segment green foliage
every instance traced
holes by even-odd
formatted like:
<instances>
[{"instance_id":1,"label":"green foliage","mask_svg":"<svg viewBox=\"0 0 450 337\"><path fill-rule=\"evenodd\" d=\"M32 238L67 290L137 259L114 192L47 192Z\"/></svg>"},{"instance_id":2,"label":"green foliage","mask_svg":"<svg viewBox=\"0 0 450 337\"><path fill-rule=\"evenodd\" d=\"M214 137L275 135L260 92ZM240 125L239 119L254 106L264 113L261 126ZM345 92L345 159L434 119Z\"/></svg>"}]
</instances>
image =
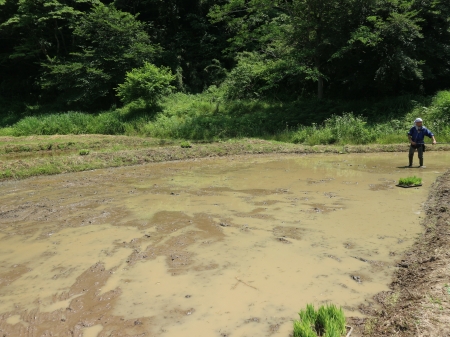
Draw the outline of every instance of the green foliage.
<instances>
[{"instance_id":1,"label":"green foliage","mask_svg":"<svg viewBox=\"0 0 450 337\"><path fill-rule=\"evenodd\" d=\"M333 304L322 306L316 311L313 305L308 304L306 310L302 310L299 312L300 320L294 322L294 330L293 337L314 337L318 336L339 337L346 333L346 320L342 308L338 308Z\"/></svg>"},{"instance_id":2,"label":"green foliage","mask_svg":"<svg viewBox=\"0 0 450 337\"><path fill-rule=\"evenodd\" d=\"M86 149L82 149L79 151L79 155L83 156L88 155L89 155L90 151Z\"/></svg>"},{"instance_id":3,"label":"green foliage","mask_svg":"<svg viewBox=\"0 0 450 337\"><path fill-rule=\"evenodd\" d=\"M388 144L407 143L406 133L415 118L422 117L425 123L435 134L439 142L450 142L450 125L445 122L446 108L450 101L450 96L443 92L433 98L405 97L376 101L359 100L355 101L338 101L310 99L285 103L274 101L250 100L223 100L222 88L211 87L204 94L192 95L178 93L165 97L155 106L149 106L147 101L138 99L117 110L93 114L82 112L54 113L45 113L45 107L27 107L27 115L18 121L5 116L1 126L7 127L0 130L0 134L20 136L38 134L86 134L91 133L141 135L165 139L202 140L226 139L238 137L258 137L282 141L312 145L327 144L365 144L369 143ZM355 111L347 114L343 111ZM333 117L327 117L332 111Z\"/></svg>"},{"instance_id":4,"label":"green foliage","mask_svg":"<svg viewBox=\"0 0 450 337\"><path fill-rule=\"evenodd\" d=\"M310 304L307 304L306 309L307 310L302 310L299 312L300 320L309 322L310 324L314 324L317 318L317 313L315 310L314 305Z\"/></svg>"},{"instance_id":5,"label":"green foliage","mask_svg":"<svg viewBox=\"0 0 450 337\"><path fill-rule=\"evenodd\" d=\"M118 104L115 88L125 81L126 73L144 66L144 62L152 63L162 69L170 68L176 79L174 86L180 91L189 94L198 94L213 85L224 93L223 99L278 101L289 105L295 100L303 101L315 96L328 98L332 101L353 100L357 97L363 97L371 101L411 94L431 95L450 86L450 2L446 0L320 0L247 0L130 1L126 0L0 0L0 94L28 105L59 105L58 111L81 108L88 111L98 111ZM325 116L321 116L319 123L333 115L353 111L356 117L362 113L350 107L337 112L330 106ZM449 113L435 118L440 123L432 127L445 129ZM293 120L290 112L285 119ZM404 116L393 115L397 120Z\"/></svg>"},{"instance_id":6,"label":"green foliage","mask_svg":"<svg viewBox=\"0 0 450 337\"><path fill-rule=\"evenodd\" d=\"M174 88L174 87L169 84L174 81L175 77L168 68L159 68L152 64L145 62L143 67L132 70L126 74L125 82L117 87L117 96L119 96L124 103L129 103L135 100L142 99L154 106L162 97L169 95Z\"/></svg>"},{"instance_id":7,"label":"green foliage","mask_svg":"<svg viewBox=\"0 0 450 337\"><path fill-rule=\"evenodd\" d=\"M310 322L308 321L301 320L297 321L294 321L293 337L317 337L317 335L314 331Z\"/></svg>"},{"instance_id":8,"label":"green foliage","mask_svg":"<svg viewBox=\"0 0 450 337\"><path fill-rule=\"evenodd\" d=\"M443 289L446 294L446 295L450 295L450 285L447 283L446 283L443 288Z\"/></svg>"},{"instance_id":9,"label":"green foliage","mask_svg":"<svg viewBox=\"0 0 450 337\"><path fill-rule=\"evenodd\" d=\"M287 81L292 80L297 77L304 77L307 69L298 64L291 58L274 58L265 56L255 52L245 52L239 54L236 58L238 63L228 74L221 87L224 93L224 97L229 100L244 99L255 99L263 97L270 97L285 96L285 87L283 86Z\"/></svg>"},{"instance_id":10,"label":"green foliage","mask_svg":"<svg viewBox=\"0 0 450 337\"><path fill-rule=\"evenodd\" d=\"M84 13L76 8L91 2L88 0L71 0L67 1L51 0L22 0L17 2L16 11L10 14L9 18L0 24L0 28L15 30L25 33L14 47L14 51L8 56L12 59L32 59L36 60L36 56L42 54L43 57L50 60L67 50L66 38L63 33L65 28L68 28ZM8 4L6 0L4 4Z\"/></svg>"},{"instance_id":11,"label":"green foliage","mask_svg":"<svg viewBox=\"0 0 450 337\"><path fill-rule=\"evenodd\" d=\"M356 116L352 113L344 113L342 116L334 115L330 118L326 120L322 126L315 125L308 127L300 127L298 131L293 138L293 142L298 143L307 143L311 145L322 144L342 143L345 144L367 144L375 141L377 134L373 128L367 126L366 119L360 116Z\"/></svg>"},{"instance_id":12,"label":"green foliage","mask_svg":"<svg viewBox=\"0 0 450 337\"><path fill-rule=\"evenodd\" d=\"M144 65L144 61L153 60L160 52L160 48L151 43L149 35L145 31L146 26L129 13L119 11L111 5L107 6L97 3L90 12L84 15L76 23L73 33L74 38L77 44L75 51L65 58L59 58L41 64L45 70L41 82L41 87L48 91L57 90L61 95L60 99L69 104L74 103L85 107L93 104L101 98L114 95L114 88L124 81L126 72Z\"/></svg>"},{"instance_id":13,"label":"green foliage","mask_svg":"<svg viewBox=\"0 0 450 337\"><path fill-rule=\"evenodd\" d=\"M409 81L422 80L423 76L422 67L424 63L418 56L415 47L420 40L424 37L421 31L420 23L424 20L420 18L419 11L414 8L414 1L404 0L377 0L374 4L371 15L366 18L366 23L359 27L352 39L352 43L356 39L375 54L378 55L378 59L375 72L375 79L379 89L386 90L395 90L395 87Z\"/></svg>"},{"instance_id":14,"label":"green foliage","mask_svg":"<svg viewBox=\"0 0 450 337\"><path fill-rule=\"evenodd\" d=\"M339 327L338 323L337 323L334 321L328 321L326 327L326 332L322 335L325 337L340 337L342 336L342 332ZM344 331L345 333L345 330Z\"/></svg>"},{"instance_id":15,"label":"green foliage","mask_svg":"<svg viewBox=\"0 0 450 337\"><path fill-rule=\"evenodd\" d=\"M180 146L183 148L191 148L192 146L189 142L185 141L181 142Z\"/></svg>"},{"instance_id":16,"label":"green foliage","mask_svg":"<svg viewBox=\"0 0 450 337\"><path fill-rule=\"evenodd\" d=\"M14 125L12 133L14 136L37 135L72 134L121 134L125 131L123 123L120 119L120 115L116 112L108 112L95 115L78 112L69 112L62 114L54 114L38 116L32 116L26 117Z\"/></svg>"},{"instance_id":17,"label":"green foliage","mask_svg":"<svg viewBox=\"0 0 450 337\"><path fill-rule=\"evenodd\" d=\"M406 186L412 186L421 185L422 183L422 178L417 177L415 176L411 176L413 177L400 178L399 181L399 185Z\"/></svg>"}]
</instances>

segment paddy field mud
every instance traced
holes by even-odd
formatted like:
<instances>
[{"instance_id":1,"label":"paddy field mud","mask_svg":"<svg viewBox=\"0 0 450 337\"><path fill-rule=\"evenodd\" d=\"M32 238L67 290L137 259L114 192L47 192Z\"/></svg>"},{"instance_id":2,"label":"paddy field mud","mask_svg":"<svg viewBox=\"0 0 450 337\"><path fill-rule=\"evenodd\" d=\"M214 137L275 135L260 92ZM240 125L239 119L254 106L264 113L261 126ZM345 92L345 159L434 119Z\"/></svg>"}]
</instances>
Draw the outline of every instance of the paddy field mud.
<instances>
[{"instance_id":1,"label":"paddy field mud","mask_svg":"<svg viewBox=\"0 0 450 337\"><path fill-rule=\"evenodd\" d=\"M244 156L154 164L33 178L20 181L3 181L0 186L0 333L9 336L289 336L296 313L308 303L320 304L330 302L342 306L348 316L364 317L359 309L380 306L372 299L375 294L386 291L393 276L399 269L399 261L422 231L420 225L425 215L423 206L434 180L446 171L450 162L450 152L426 153L426 169L404 169L406 153L335 155L298 155ZM397 180L408 175L423 177L424 184L421 188L403 189L395 187Z\"/></svg>"}]
</instances>

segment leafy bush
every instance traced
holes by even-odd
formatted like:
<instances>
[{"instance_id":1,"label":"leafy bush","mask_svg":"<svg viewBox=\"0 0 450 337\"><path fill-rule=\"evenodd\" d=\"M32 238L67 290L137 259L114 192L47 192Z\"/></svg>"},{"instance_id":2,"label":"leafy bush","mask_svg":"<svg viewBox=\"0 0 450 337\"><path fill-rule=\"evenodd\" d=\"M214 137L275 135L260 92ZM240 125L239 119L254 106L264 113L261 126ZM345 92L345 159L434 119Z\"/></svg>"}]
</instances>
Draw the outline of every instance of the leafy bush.
<instances>
[{"instance_id":1,"label":"leafy bush","mask_svg":"<svg viewBox=\"0 0 450 337\"><path fill-rule=\"evenodd\" d=\"M276 57L271 59L267 54L259 54L255 52L243 52L237 55L237 65L227 75L222 85L222 87L226 99L232 100L239 99L256 99L262 97L273 97L289 95L297 95L296 89L296 83L298 86L298 79L305 77L305 67L300 66L298 63L289 57L285 58ZM278 46L280 53L286 52L284 46ZM287 84L289 82L295 82L295 84L291 83Z\"/></svg>"},{"instance_id":2,"label":"leafy bush","mask_svg":"<svg viewBox=\"0 0 450 337\"><path fill-rule=\"evenodd\" d=\"M374 141L376 138L374 134L370 132L366 125L367 123L365 118L361 116L354 116L353 113L345 113L341 116L335 115L325 121L325 128L330 128L334 136L339 142L343 143L366 144Z\"/></svg>"},{"instance_id":3,"label":"leafy bush","mask_svg":"<svg viewBox=\"0 0 450 337\"><path fill-rule=\"evenodd\" d=\"M346 333L346 320L342 308L338 308L333 304L322 306L316 311L312 304L307 304L306 310L302 310L299 312L300 320L294 321L294 330L293 337L315 337L319 336L334 337L339 337Z\"/></svg>"},{"instance_id":4,"label":"leafy bush","mask_svg":"<svg viewBox=\"0 0 450 337\"><path fill-rule=\"evenodd\" d=\"M124 103L129 103L138 99L143 99L151 105L153 105L163 97L171 93L174 87L169 84L174 81L175 77L169 68L159 68L152 64L151 63L145 62L143 67L131 70L130 72L127 72L125 82L117 87L117 96L119 96Z\"/></svg>"},{"instance_id":5,"label":"leafy bush","mask_svg":"<svg viewBox=\"0 0 450 337\"><path fill-rule=\"evenodd\" d=\"M376 134L373 129L369 128L365 119L360 116L355 116L351 113L345 113L341 116L335 115L325 121L323 125L319 126L315 124L309 127L300 127L298 131L293 135L292 140L295 143L306 143L310 145L339 143L364 144L376 141Z\"/></svg>"},{"instance_id":6,"label":"leafy bush","mask_svg":"<svg viewBox=\"0 0 450 337\"><path fill-rule=\"evenodd\" d=\"M85 149L81 149L79 152L80 155L82 156L89 155L90 151Z\"/></svg>"}]
</instances>

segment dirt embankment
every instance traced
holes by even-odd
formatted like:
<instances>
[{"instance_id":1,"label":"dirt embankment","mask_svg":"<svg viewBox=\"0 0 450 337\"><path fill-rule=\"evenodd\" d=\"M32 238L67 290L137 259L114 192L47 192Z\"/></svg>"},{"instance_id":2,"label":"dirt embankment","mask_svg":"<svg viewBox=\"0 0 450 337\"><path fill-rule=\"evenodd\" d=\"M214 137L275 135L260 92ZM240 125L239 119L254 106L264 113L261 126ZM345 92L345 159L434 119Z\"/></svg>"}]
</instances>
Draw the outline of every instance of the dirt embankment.
<instances>
[{"instance_id":1,"label":"dirt embankment","mask_svg":"<svg viewBox=\"0 0 450 337\"><path fill-rule=\"evenodd\" d=\"M87 135L73 136L41 136L16 138L10 137L0 137L0 180L27 178L33 176L75 172L104 168L137 165L146 163L196 159L201 158L241 155L286 154L331 153L337 154L348 153L405 152L409 149L407 144L367 145L330 145L314 146L268 141L257 139L238 139L229 141L192 144L191 148L181 148L180 141L133 137ZM450 145L428 146L427 151L450 151Z\"/></svg>"},{"instance_id":2,"label":"dirt embankment","mask_svg":"<svg viewBox=\"0 0 450 337\"><path fill-rule=\"evenodd\" d=\"M375 308L368 306L360 308L366 313L370 314L371 318L359 323L359 331L366 336L432 336L437 337L450 336L450 170L437 180L432 189L428 200L425 206L424 232L417 240L412 249L405 254L402 260L398 261L398 270L391 285L391 291L378 294L374 298L381 308Z\"/></svg>"}]
</instances>

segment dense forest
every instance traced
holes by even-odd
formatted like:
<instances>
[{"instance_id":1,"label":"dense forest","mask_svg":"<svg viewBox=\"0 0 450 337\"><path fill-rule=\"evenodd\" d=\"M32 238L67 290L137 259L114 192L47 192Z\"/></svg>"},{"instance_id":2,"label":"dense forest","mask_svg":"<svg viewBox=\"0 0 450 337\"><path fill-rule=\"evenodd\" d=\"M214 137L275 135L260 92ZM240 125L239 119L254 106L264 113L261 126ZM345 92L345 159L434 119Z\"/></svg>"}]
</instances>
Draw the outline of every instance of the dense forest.
<instances>
[{"instance_id":1,"label":"dense forest","mask_svg":"<svg viewBox=\"0 0 450 337\"><path fill-rule=\"evenodd\" d=\"M145 106L139 110L154 114L163 99L178 94L176 101L198 100L201 95L214 104L216 113L229 102L248 102L247 112L255 109L255 102L282 102L279 114L285 113L287 117L278 119L277 123L321 122L335 113L366 111L353 104L336 111L334 102L366 101L373 102L409 97L430 97L450 87L450 1L443 0L113 0L0 0L0 112L3 116L3 126L14 123L20 117L47 112L81 111L91 114L145 101ZM293 108L293 103L308 100L308 108ZM314 120L316 107L321 118ZM166 111L176 103L166 103ZM372 115L385 108L372 110Z\"/></svg>"}]
</instances>

